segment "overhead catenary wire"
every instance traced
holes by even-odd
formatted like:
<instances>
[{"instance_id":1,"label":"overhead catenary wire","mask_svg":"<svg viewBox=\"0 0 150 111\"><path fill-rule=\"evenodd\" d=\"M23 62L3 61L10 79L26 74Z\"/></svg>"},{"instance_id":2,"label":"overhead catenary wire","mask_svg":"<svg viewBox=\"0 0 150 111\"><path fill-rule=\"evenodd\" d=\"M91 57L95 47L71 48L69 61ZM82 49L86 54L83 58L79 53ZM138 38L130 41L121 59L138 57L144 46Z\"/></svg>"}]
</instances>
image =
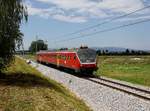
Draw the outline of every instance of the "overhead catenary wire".
<instances>
[{"instance_id":1,"label":"overhead catenary wire","mask_svg":"<svg viewBox=\"0 0 150 111\"><path fill-rule=\"evenodd\" d=\"M65 37L63 36L67 37L72 35L77 34L84 31L89 30L93 28L98 27L100 26L111 22L125 17L133 14L141 11L146 9L150 8L150 5L147 6L142 8L141 8L126 14L116 17L113 18L105 21L101 23L91 26L88 27L83 29L77 30L77 31L66 34L65 34L61 36L58 36L55 38L60 37Z\"/></svg>"},{"instance_id":2,"label":"overhead catenary wire","mask_svg":"<svg viewBox=\"0 0 150 111\"><path fill-rule=\"evenodd\" d=\"M93 35L95 35L99 33L102 33L111 31L119 29L130 26L143 23L145 22L149 22L150 20L150 19L145 19L147 20L143 20L136 22L131 23L118 26L115 27L102 30L92 33L82 36L79 36L70 38L57 41L58 42L64 42L72 40L81 38L86 37Z\"/></svg>"}]
</instances>

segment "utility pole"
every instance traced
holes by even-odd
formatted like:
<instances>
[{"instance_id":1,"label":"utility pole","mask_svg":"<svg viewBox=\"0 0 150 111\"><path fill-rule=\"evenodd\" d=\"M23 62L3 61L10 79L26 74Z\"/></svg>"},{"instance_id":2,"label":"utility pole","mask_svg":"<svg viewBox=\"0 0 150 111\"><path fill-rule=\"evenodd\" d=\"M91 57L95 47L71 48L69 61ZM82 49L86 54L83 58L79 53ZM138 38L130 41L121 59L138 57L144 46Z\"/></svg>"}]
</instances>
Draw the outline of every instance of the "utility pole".
<instances>
[{"instance_id":1,"label":"utility pole","mask_svg":"<svg viewBox=\"0 0 150 111\"><path fill-rule=\"evenodd\" d=\"M38 50L38 45L37 40L38 42L38 36L36 34L36 54ZM38 63L36 61L36 67L38 67Z\"/></svg>"},{"instance_id":2,"label":"utility pole","mask_svg":"<svg viewBox=\"0 0 150 111\"><path fill-rule=\"evenodd\" d=\"M49 41L45 40L45 44L47 45L47 51L48 49L48 42Z\"/></svg>"},{"instance_id":3,"label":"utility pole","mask_svg":"<svg viewBox=\"0 0 150 111\"><path fill-rule=\"evenodd\" d=\"M21 44L22 48L22 52L23 52L22 54L24 58L24 48L23 40L22 40Z\"/></svg>"},{"instance_id":4,"label":"utility pole","mask_svg":"<svg viewBox=\"0 0 150 111\"><path fill-rule=\"evenodd\" d=\"M38 50L38 46L37 42L38 40L38 36L36 34L36 53Z\"/></svg>"},{"instance_id":5,"label":"utility pole","mask_svg":"<svg viewBox=\"0 0 150 111\"><path fill-rule=\"evenodd\" d=\"M55 50L56 49L58 49L57 41L54 41Z\"/></svg>"}]
</instances>

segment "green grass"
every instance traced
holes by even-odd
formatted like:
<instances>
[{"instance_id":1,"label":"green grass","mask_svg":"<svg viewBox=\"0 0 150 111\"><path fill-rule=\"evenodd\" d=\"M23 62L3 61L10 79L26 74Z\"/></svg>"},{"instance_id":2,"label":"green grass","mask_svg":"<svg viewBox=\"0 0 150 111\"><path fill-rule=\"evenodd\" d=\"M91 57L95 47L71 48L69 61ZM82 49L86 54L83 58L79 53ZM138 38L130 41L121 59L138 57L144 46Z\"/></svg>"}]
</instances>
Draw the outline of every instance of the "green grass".
<instances>
[{"instance_id":1,"label":"green grass","mask_svg":"<svg viewBox=\"0 0 150 111\"><path fill-rule=\"evenodd\" d=\"M24 55L24 58L32 60L36 60L36 56L33 54L26 54L28 55Z\"/></svg>"},{"instance_id":2,"label":"green grass","mask_svg":"<svg viewBox=\"0 0 150 111\"><path fill-rule=\"evenodd\" d=\"M149 86L150 86L150 56L100 56L99 59L99 70L97 72L98 75L100 75L112 78L129 82L142 85Z\"/></svg>"},{"instance_id":3,"label":"green grass","mask_svg":"<svg viewBox=\"0 0 150 111\"><path fill-rule=\"evenodd\" d=\"M31 67L22 60L18 58L16 58L14 63L1 74L0 75L0 111L89 111L90 109L85 104L82 100L78 99L75 95L71 93L65 88L61 85L52 80L48 79L41 75L41 73Z\"/></svg>"}]
</instances>

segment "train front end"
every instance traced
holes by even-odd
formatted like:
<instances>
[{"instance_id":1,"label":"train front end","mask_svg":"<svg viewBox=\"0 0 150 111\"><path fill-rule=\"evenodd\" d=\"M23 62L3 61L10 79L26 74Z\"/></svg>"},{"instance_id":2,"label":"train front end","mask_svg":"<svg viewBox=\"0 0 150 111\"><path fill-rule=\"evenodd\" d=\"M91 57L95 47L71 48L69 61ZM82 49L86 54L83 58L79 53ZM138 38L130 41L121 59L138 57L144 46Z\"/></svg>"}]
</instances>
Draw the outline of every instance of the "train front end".
<instances>
[{"instance_id":1,"label":"train front end","mask_svg":"<svg viewBox=\"0 0 150 111\"><path fill-rule=\"evenodd\" d=\"M80 71L83 72L90 73L94 73L92 72L97 70L97 55L95 50L87 48L82 48L77 51L78 57L80 61Z\"/></svg>"}]
</instances>

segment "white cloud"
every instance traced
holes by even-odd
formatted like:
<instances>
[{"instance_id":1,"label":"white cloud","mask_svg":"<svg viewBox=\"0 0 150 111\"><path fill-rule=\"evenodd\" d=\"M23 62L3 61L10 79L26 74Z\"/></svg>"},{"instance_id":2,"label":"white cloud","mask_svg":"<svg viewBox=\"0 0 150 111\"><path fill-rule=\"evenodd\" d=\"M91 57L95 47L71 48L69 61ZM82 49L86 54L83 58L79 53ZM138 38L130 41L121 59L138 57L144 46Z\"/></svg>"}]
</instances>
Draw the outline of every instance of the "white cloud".
<instances>
[{"instance_id":1,"label":"white cloud","mask_svg":"<svg viewBox=\"0 0 150 111\"><path fill-rule=\"evenodd\" d=\"M144 16L132 17L119 20L121 22L134 21L136 20L137 21L141 20L139 21L144 20L150 19L150 15L146 15Z\"/></svg>"},{"instance_id":2,"label":"white cloud","mask_svg":"<svg viewBox=\"0 0 150 111\"><path fill-rule=\"evenodd\" d=\"M102 7L100 8L111 10L115 12L123 12L128 13L129 11L138 9L143 7L143 2L142 4L141 0L105 0L105 1L98 4L98 7Z\"/></svg>"},{"instance_id":3,"label":"white cloud","mask_svg":"<svg viewBox=\"0 0 150 111\"><path fill-rule=\"evenodd\" d=\"M86 22L87 21L85 17L75 16L70 16L58 15L54 15L53 18L59 20L67 22L78 23Z\"/></svg>"},{"instance_id":4,"label":"white cloud","mask_svg":"<svg viewBox=\"0 0 150 111\"><path fill-rule=\"evenodd\" d=\"M33 0L32 2L30 2L26 3L28 8L29 14L30 15L36 15L45 18L51 18L67 22L72 22L76 23L85 22L91 19L101 19L114 16L128 13L132 11L134 11L141 8L145 6L142 0L34 0L35 3L36 2L42 3L42 5L47 5L50 7L46 8L37 8L37 7L32 5ZM140 17L140 13L138 13L139 15ZM145 11L144 13L146 13Z\"/></svg>"}]
</instances>

